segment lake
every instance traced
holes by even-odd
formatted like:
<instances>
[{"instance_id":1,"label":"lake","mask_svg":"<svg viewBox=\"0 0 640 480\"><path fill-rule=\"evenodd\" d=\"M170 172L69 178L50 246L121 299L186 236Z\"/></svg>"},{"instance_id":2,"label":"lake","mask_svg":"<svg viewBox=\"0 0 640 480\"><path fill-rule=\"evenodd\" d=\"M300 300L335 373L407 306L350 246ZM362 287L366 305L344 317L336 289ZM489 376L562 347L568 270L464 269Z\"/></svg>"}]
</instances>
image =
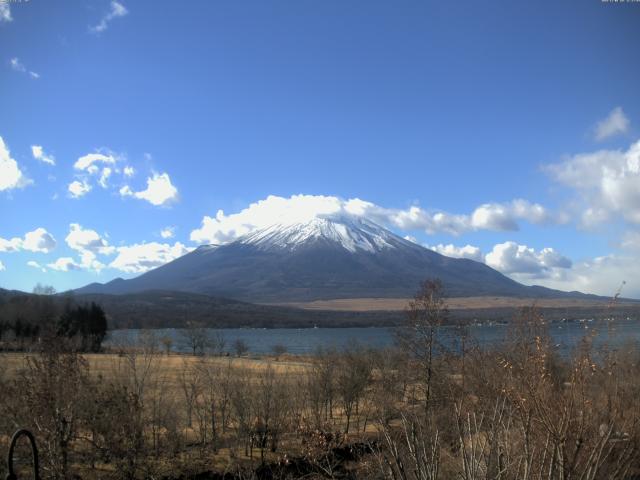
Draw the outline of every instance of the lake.
<instances>
[{"instance_id":1,"label":"lake","mask_svg":"<svg viewBox=\"0 0 640 480\"><path fill-rule=\"evenodd\" d=\"M273 345L283 345L291 354L306 354L314 352L319 348L330 348L343 349L348 346L358 344L365 347L382 348L394 345L394 337L393 328L320 328L298 329L251 329L247 328L211 330L211 333L221 333L225 341L225 351L233 352L233 343L238 339L244 341L252 354L260 354L271 353ZM601 320L588 320L553 323L549 325L549 331L554 343L562 352L567 353L586 335L596 333L595 345L609 342L612 346L619 346L631 342L640 342L640 320L633 318L611 321ZM504 339L508 326L500 324L476 325L469 327L469 335L482 346L498 346ZM104 346L130 345L136 343L142 330L113 330L109 334ZM187 353L189 349L181 329L158 329L152 331L156 338L168 337L172 339L172 350ZM455 327L441 327L440 340L445 344L451 344Z\"/></svg>"}]
</instances>

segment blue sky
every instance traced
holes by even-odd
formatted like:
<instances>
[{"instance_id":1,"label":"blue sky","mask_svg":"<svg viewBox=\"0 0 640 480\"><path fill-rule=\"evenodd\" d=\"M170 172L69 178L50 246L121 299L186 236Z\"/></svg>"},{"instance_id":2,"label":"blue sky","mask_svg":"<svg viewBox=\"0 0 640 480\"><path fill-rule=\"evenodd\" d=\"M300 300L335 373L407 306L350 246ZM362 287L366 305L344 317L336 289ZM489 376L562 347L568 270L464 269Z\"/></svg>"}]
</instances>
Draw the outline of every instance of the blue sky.
<instances>
[{"instance_id":1,"label":"blue sky","mask_svg":"<svg viewBox=\"0 0 640 480\"><path fill-rule=\"evenodd\" d=\"M63 290L93 282L137 275L204 242L227 242L278 212L278 196L303 209L310 204L293 195L323 196L441 252L481 260L524 283L612 294L625 279L625 294L640 296L640 172L640 101L639 89L640 3L607 3L599 0L515 2L337 1L197 1L178 4L138 0L45 1L0 2L0 287L30 290L39 281Z\"/></svg>"}]
</instances>

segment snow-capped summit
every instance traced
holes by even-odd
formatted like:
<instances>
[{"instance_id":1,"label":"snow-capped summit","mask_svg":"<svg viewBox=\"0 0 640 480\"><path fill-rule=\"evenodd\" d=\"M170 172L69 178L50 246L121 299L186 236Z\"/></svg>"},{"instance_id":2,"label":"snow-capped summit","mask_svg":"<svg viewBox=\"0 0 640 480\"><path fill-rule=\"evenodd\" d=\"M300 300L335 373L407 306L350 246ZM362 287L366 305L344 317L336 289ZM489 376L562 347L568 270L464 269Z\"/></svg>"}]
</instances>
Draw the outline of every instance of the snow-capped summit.
<instances>
[{"instance_id":1,"label":"snow-capped summit","mask_svg":"<svg viewBox=\"0 0 640 480\"><path fill-rule=\"evenodd\" d=\"M279 223L257 230L242 237L238 242L247 245L252 245L262 250L277 249L294 250L319 242L340 246L350 252L355 252L359 250L373 253L385 249L398 247L404 240L378 225L363 218L343 214L328 216L318 216L302 222L295 222Z\"/></svg>"}]
</instances>

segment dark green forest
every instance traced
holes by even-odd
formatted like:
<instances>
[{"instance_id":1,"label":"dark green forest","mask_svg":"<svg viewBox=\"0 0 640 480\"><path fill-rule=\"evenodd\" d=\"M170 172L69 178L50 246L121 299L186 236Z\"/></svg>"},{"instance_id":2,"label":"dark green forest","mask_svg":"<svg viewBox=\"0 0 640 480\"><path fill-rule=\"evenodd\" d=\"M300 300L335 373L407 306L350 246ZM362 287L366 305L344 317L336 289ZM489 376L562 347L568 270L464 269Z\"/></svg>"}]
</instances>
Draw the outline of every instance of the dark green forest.
<instances>
[{"instance_id":1,"label":"dark green forest","mask_svg":"<svg viewBox=\"0 0 640 480\"><path fill-rule=\"evenodd\" d=\"M108 328L107 317L102 307L94 302L79 302L71 297L57 297L52 295L24 294L16 294L0 299L0 346L6 350L22 350L47 339L56 338L64 338L70 340L79 351L86 352L99 352Z\"/></svg>"}]
</instances>

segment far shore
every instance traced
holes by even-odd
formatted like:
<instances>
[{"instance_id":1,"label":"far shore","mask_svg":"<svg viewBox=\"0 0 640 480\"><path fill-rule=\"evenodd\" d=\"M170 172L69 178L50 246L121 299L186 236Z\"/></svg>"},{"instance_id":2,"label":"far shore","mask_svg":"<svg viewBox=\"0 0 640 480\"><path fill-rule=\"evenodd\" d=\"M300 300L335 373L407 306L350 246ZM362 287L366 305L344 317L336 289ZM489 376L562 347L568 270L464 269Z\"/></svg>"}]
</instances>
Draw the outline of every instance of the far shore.
<instances>
[{"instance_id":1,"label":"far shore","mask_svg":"<svg viewBox=\"0 0 640 480\"><path fill-rule=\"evenodd\" d=\"M507 297L456 297L446 298L445 301L449 309L456 310L497 308L519 308L531 306L542 308L608 308L611 301L604 299L588 299L568 298L546 299ZM365 312L370 311L403 311L412 299L406 298L348 298L344 299L318 300L307 302L267 303L265 305L293 307L308 310L343 311ZM624 299L616 301L615 306L640 307L640 301Z\"/></svg>"}]
</instances>

